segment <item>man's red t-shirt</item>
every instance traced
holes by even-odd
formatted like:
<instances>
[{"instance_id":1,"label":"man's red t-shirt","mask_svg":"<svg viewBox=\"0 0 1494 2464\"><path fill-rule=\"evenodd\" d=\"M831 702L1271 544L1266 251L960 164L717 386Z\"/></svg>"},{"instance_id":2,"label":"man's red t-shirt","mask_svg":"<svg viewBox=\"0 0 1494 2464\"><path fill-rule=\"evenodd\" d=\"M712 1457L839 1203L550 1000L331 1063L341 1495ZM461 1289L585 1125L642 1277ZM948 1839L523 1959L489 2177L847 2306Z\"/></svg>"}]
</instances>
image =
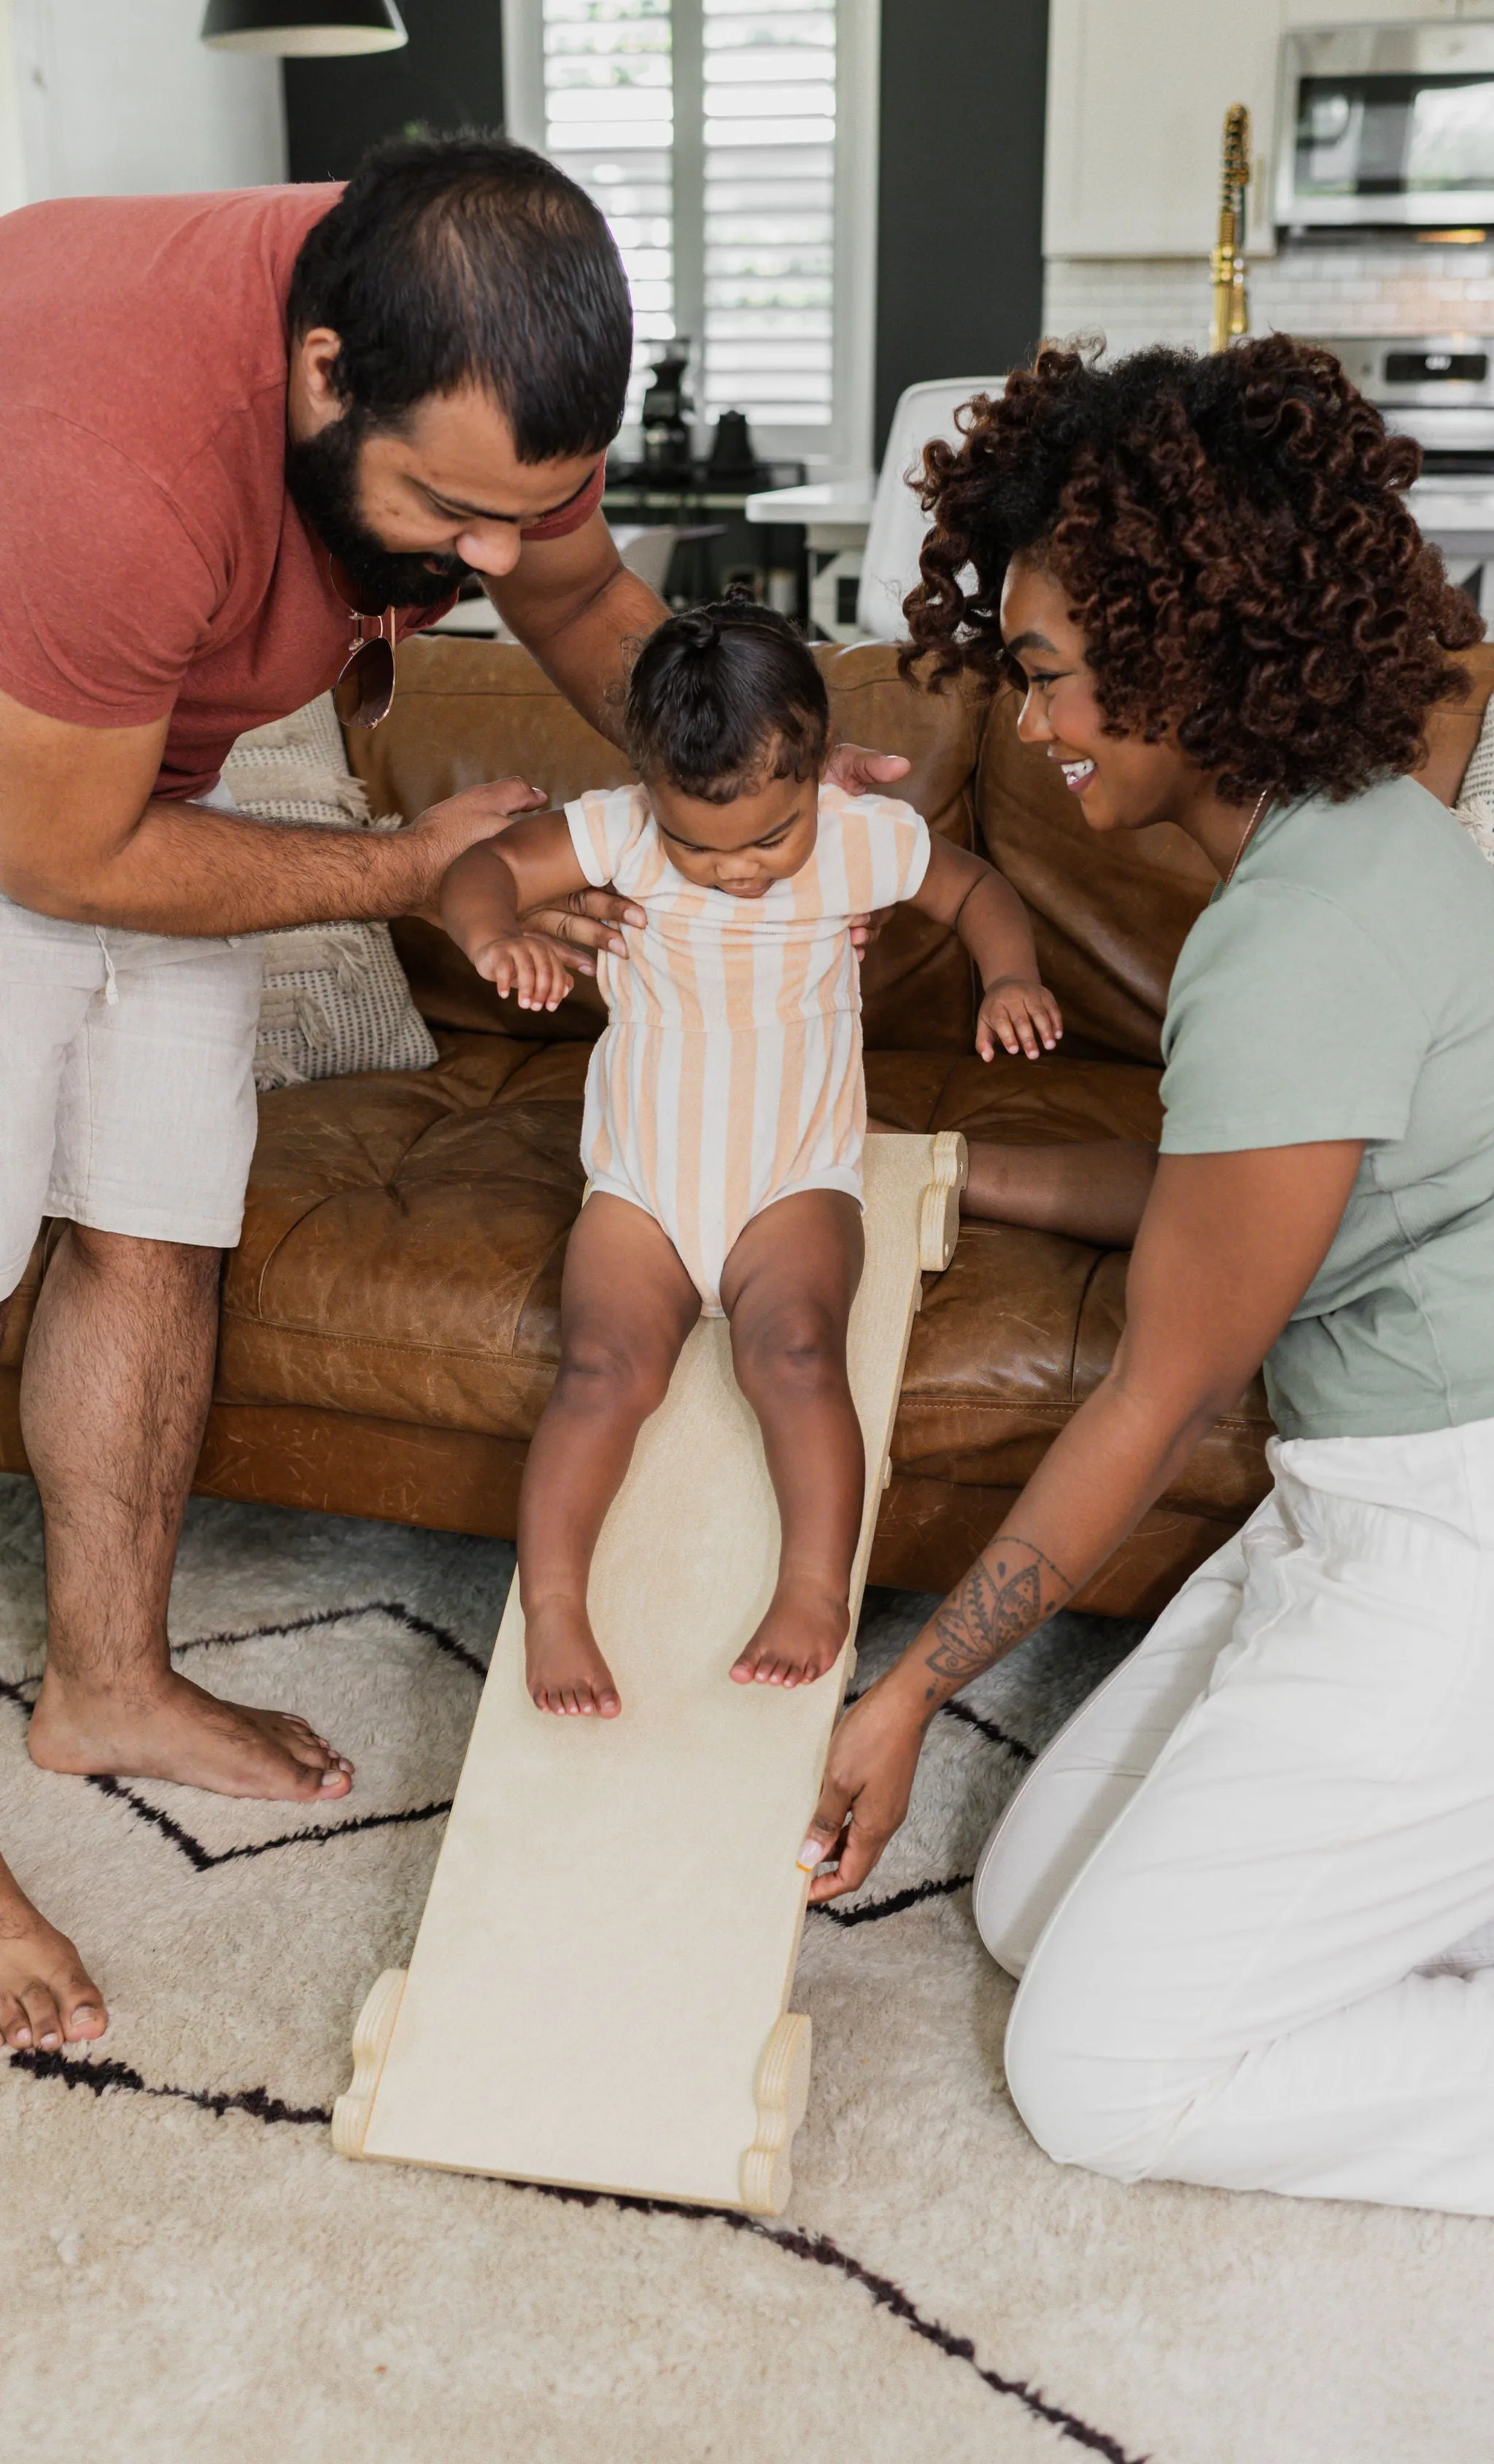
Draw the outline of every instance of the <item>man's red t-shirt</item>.
<instances>
[{"instance_id":1,"label":"man's red t-shirt","mask_svg":"<svg viewBox=\"0 0 1494 2464\"><path fill-rule=\"evenodd\" d=\"M285 308L295 258L307 232L342 193L331 184L188 197L56 200L0 219L0 690L33 710L74 724L130 728L171 715L157 793L179 798L207 791L238 734L296 710L330 687L348 652L351 620L329 577L325 550L308 534L285 490L287 345ZM564 512L525 530L526 539L562 535L587 519L601 499L602 473ZM417 626L441 610L411 613Z\"/></svg>"}]
</instances>

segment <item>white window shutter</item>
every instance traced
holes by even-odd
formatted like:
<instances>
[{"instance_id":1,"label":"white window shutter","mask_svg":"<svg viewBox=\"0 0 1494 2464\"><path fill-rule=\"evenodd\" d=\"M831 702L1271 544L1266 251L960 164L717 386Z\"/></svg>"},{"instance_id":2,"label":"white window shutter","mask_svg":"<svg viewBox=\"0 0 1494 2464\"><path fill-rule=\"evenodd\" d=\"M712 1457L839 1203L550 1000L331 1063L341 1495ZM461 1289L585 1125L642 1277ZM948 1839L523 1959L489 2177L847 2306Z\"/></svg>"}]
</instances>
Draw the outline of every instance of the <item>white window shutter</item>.
<instances>
[{"instance_id":1,"label":"white window shutter","mask_svg":"<svg viewBox=\"0 0 1494 2464\"><path fill-rule=\"evenodd\" d=\"M663 342L683 332L698 346L697 413L709 425L729 407L745 411L761 452L826 452L835 405L837 8L791 6L791 0L542 0L544 149L598 201L617 238L633 295L637 349L628 417L637 420L646 373ZM699 110L699 125L682 131L677 114ZM676 224L691 245L676 246Z\"/></svg>"},{"instance_id":2,"label":"white window shutter","mask_svg":"<svg viewBox=\"0 0 1494 2464\"><path fill-rule=\"evenodd\" d=\"M730 407L745 411L756 429L827 429L832 413L836 99L835 9L807 10L787 0L704 0L704 411L712 419Z\"/></svg>"},{"instance_id":3,"label":"white window shutter","mask_svg":"<svg viewBox=\"0 0 1494 2464\"><path fill-rule=\"evenodd\" d=\"M635 335L634 371L626 416L636 421L648 367L662 343L676 332L672 223L673 92L670 0L543 0L544 150L602 207L618 245L633 299Z\"/></svg>"}]
</instances>

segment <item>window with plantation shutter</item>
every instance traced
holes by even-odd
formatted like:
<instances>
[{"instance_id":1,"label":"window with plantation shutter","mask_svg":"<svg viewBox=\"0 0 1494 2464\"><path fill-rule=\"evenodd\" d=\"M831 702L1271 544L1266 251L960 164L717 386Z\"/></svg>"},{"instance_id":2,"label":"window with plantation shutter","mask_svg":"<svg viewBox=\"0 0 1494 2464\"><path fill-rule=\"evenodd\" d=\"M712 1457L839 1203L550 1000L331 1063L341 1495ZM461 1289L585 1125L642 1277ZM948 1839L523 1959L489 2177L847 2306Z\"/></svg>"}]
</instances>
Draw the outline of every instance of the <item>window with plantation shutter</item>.
<instances>
[{"instance_id":1,"label":"window with plantation shutter","mask_svg":"<svg viewBox=\"0 0 1494 2464\"><path fill-rule=\"evenodd\" d=\"M636 419L648 369L664 341L688 336L697 418L708 427L727 408L745 411L761 452L803 455L817 471L863 469L869 458L871 285L873 277L878 0L829 0L816 9L779 0L505 0L511 128L557 160L601 205L618 240L632 292L638 350L628 417Z\"/></svg>"}]
</instances>

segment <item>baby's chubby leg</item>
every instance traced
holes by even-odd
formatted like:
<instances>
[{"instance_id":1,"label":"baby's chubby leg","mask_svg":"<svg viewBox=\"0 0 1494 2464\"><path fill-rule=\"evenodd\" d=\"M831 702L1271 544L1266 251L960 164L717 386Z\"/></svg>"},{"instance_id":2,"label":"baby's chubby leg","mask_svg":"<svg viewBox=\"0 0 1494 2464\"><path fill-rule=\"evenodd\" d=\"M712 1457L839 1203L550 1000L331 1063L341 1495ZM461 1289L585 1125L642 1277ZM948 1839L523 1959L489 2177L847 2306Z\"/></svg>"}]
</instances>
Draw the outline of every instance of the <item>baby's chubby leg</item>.
<instances>
[{"instance_id":1,"label":"baby's chubby leg","mask_svg":"<svg viewBox=\"0 0 1494 2464\"><path fill-rule=\"evenodd\" d=\"M664 1399L678 1354L699 1313L700 1299L668 1236L653 1218L623 1199L601 1193L589 1198L569 1238L561 1293L561 1358L555 1387L531 1445L519 1502L518 1575L525 1620L527 1683L538 1707L558 1713L617 1715L618 1692L588 1623L587 1591L591 1558L607 1510L623 1481L642 1424Z\"/></svg>"},{"instance_id":2,"label":"baby's chubby leg","mask_svg":"<svg viewBox=\"0 0 1494 2464\"><path fill-rule=\"evenodd\" d=\"M771 1204L743 1229L727 1260L721 1282L738 1383L758 1415L780 1516L782 1537L778 1583L769 1610L731 1672L734 1680L793 1685L818 1678L833 1664L847 1635L849 1580L862 1517L865 1485L864 1446L846 1371L846 1330L865 1259L861 1213L854 1200L840 1191L802 1192Z\"/></svg>"}]
</instances>

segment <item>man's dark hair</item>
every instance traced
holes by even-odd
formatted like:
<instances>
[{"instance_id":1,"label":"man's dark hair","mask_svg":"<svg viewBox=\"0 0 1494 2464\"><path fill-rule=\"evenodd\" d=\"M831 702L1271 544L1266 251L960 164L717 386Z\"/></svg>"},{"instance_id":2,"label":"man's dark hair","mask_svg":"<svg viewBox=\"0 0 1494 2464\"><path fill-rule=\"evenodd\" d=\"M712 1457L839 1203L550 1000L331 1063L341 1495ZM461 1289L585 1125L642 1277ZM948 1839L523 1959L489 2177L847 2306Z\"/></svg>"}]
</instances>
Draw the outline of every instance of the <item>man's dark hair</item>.
<instances>
[{"instance_id":1,"label":"man's dark hair","mask_svg":"<svg viewBox=\"0 0 1494 2464\"><path fill-rule=\"evenodd\" d=\"M829 738L826 688L810 649L784 616L743 596L704 605L666 620L646 641L630 672L626 704L626 745L641 778L655 778L702 802L723 804L778 778L818 776Z\"/></svg>"},{"instance_id":2,"label":"man's dark hair","mask_svg":"<svg viewBox=\"0 0 1494 2464\"><path fill-rule=\"evenodd\" d=\"M510 423L518 459L532 464L602 451L621 426L631 354L631 310L618 250L601 213L579 187L544 158L501 137L465 133L385 143L363 162L332 209L310 231L297 257L287 307L292 340L322 324L341 338L336 385L362 432L399 428L416 404L470 384L486 388Z\"/></svg>"}]
</instances>

